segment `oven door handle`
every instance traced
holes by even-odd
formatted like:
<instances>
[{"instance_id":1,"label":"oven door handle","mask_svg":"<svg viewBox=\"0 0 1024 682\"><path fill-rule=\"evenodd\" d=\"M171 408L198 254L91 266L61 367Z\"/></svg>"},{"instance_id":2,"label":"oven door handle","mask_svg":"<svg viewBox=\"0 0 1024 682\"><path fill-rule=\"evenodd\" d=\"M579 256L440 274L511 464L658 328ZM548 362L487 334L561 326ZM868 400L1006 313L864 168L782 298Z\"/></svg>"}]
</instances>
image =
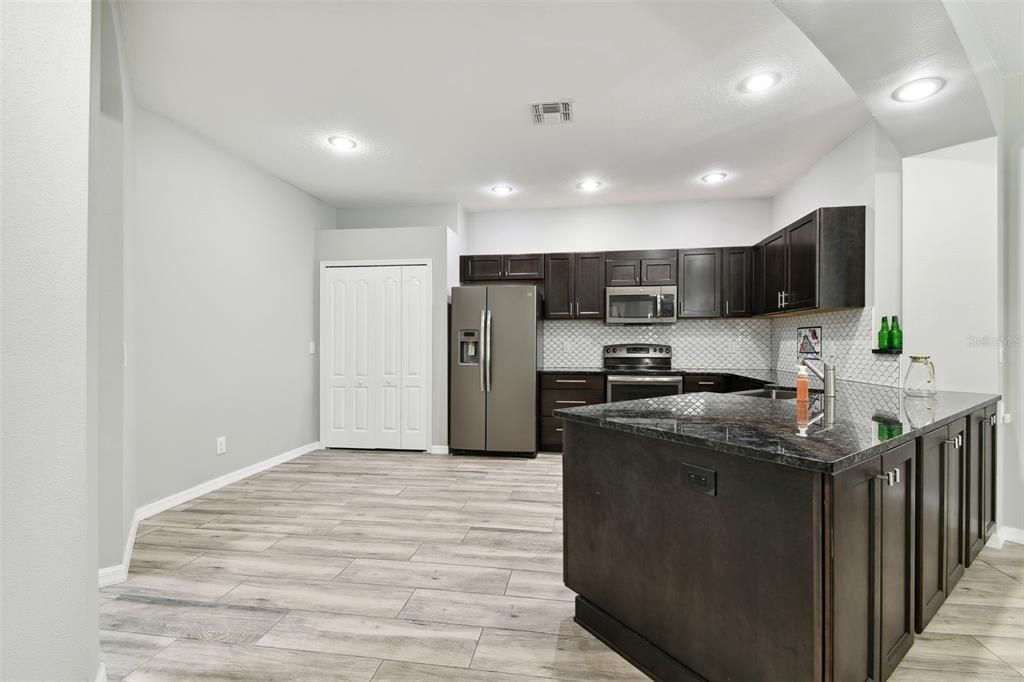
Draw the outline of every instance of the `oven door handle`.
<instances>
[{"instance_id":1,"label":"oven door handle","mask_svg":"<svg viewBox=\"0 0 1024 682\"><path fill-rule=\"evenodd\" d=\"M639 376L609 376L607 379L608 383L671 383L682 384L683 378L680 376L659 376L655 377Z\"/></svg>"}]
</instances>

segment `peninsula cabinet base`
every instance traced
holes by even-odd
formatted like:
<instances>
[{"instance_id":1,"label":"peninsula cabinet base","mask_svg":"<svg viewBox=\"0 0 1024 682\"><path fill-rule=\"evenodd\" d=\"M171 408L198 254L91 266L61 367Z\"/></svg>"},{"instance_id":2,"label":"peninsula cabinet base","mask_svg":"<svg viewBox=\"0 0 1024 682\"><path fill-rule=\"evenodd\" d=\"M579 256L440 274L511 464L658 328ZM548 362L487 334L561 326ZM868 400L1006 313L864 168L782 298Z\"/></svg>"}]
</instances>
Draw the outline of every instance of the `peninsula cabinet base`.
<instances>
[{"instance_id":1,"label":"peninsula cabinet base","mask_svg":"<svg viewBox=\"0 0 1024 682\"><path fill-rule=\"evenodd\" d=\"M575 603L575 622L585 629L652 679L668 682L703 682L703 678L616 619L582 597L577 596Z\"/></svg>"}]
</instances>

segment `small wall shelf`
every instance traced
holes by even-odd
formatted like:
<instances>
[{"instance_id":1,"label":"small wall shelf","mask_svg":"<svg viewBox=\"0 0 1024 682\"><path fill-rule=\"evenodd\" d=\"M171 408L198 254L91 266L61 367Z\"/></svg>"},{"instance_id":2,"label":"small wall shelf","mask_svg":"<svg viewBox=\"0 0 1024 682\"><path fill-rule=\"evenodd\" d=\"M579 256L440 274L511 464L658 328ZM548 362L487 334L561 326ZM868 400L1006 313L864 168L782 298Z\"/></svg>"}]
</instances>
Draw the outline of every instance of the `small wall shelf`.
<instances>
[{"instance_id":1,"label":"small wall shelf","mask_svg":"<svg viewBox=\"0 0 1024 682\"><path fill-rule=\"evenodd\" d=\"M872 349L872 353L876 354L895 355L901 355L903 351L900 349Z\"/></svg>"}]
</instances>

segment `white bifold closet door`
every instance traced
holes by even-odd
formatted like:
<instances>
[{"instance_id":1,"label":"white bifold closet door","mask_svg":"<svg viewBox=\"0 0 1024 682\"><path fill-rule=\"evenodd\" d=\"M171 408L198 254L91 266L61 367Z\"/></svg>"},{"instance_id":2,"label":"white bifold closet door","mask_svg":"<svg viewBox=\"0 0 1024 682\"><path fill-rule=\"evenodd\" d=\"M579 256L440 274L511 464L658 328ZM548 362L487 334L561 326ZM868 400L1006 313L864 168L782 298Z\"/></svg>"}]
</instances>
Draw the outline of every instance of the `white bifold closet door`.
<instances>
[{"instance_id":1,"label":"white bifold closet door","mask_svg":"<svg viewBox=\"0 0 1024 682\"><path fill-rule=\"evenodd\" d=\"M427 373L430 309L430 296L426 266L375 266L371 267L334 267L325 269L321 290L321 405L322 437L325 447L426 450L427 446Z\"/></svg>"}]
</instances>

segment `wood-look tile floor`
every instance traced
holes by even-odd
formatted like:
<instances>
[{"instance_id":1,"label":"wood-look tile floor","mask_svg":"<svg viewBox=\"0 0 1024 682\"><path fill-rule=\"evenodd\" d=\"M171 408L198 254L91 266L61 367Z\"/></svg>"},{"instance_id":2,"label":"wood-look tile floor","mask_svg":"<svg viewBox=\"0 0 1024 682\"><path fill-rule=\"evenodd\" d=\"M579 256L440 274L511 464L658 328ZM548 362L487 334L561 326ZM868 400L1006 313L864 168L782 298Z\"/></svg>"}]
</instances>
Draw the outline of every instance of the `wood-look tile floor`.
<instances>
[{"instance_id":1,"label":"wood-look tile floor","mask_svg":"<svg viewBox=\"0 0 1024 682\"><path fill-rule=\"evenodd\" d=\"M572 622L574 596L562 583L561 457L544 454L533 460L436 456L419 453L332 451L311 453L147 519L139 528L127 582L100 590L100 622L103 657L110 680L387 680L391 681L642 680L646 677ZM1024 546L998 551L986 549L896 673L901 680L1002 679L1024 676Z\"/></svg>"}]
</instances>

